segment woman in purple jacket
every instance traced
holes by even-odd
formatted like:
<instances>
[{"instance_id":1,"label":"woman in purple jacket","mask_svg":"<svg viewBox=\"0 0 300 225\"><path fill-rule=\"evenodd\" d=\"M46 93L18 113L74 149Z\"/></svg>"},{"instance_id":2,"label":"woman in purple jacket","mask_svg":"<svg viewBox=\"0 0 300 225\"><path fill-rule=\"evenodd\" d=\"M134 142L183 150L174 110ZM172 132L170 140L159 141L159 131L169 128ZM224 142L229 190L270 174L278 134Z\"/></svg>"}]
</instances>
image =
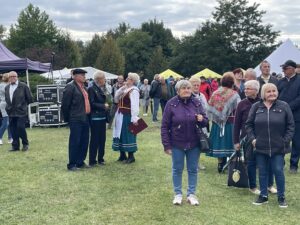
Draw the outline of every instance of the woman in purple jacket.
<instances>
[{"instance_id":1,"label":"woman in purple jacket","mask_svg":"<svg viewBox=\"0 0 300 225\"><path fill-rule=\"evenodd\" d=\"M199 100L192 96L192 87L190 81L182 80L177 83L175 87L177 95L167 102L163 116L161 130L162 145L163 144L165 153L172 156L172 166L173 186L175 194L173 202L174 205L181 205L182 201L182 174L184 166L184 160L186 156L188 176L187 202L193 205L200 205L195 194L197 183L197 175L198 171L197 169L200 153L199 143L197 135L197 130L196 126L205 127L208 121L205 113Z\"/></svg>"}]
</instances>

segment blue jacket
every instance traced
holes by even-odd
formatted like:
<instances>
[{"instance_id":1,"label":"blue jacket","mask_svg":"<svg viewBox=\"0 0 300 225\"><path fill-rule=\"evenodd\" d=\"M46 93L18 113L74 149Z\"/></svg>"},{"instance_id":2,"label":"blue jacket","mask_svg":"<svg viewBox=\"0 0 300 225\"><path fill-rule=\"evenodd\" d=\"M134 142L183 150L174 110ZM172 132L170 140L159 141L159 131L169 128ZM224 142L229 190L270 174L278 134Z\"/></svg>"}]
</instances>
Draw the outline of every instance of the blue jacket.
<instances>
[{"instance_id":1,"label":"blue jacket","mask_svg":"<svg viewBox=\"0 0 300 225\"><path fill-rule=\"evenodd\" d=\"M300 122L300 75L298 74L297 74L289 80L285 77L280 80L279 81L277 85L278 91L279 91L279 95L278 99L284 101L288 103L292 111L295 122Z\"/></svg>"},{"instance_id":2,"label":"blue jacket","mask_svg":"<svg viewBox=\"0 0 300 225\"><path fill-rule=\"evenodd\" d=\"M178 96L175 96L168 101L165 108L162 121L161 132L161 137L163 146L165 150L171 149L175 147L180 149L187 150L194 148L199 144L199 140L197 134L197 130L196 125L201 127L205 127L208 121L207 117L202 106L200 101L196 98L192 96L186 100L182 99ZM197 122L195 115L200 113L204 118L202 122Z\"/></svg>"}]
</instances>

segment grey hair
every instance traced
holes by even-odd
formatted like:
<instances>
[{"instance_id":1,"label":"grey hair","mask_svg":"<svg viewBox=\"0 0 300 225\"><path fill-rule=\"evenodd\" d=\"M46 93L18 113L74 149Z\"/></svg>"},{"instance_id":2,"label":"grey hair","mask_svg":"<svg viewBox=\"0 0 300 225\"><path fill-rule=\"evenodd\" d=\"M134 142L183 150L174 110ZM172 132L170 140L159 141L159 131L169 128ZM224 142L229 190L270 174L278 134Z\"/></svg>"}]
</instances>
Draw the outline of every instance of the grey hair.
<instances>
[{"instance_id":1,"label":"grey hair","mask_svg":"<svg viewBox=\"0 0 300 225\"><path fill-rule=\"evenodd\" d=\"M252 68L248 68L246 71L245 76L247 74L251 74L252 77L253 75L253 79L256 79L257 75L256 76L256 71Z\"/></svg>"},{"instance_id":2,"label":"grey hair","mask_svg":"<svg viewBox=\"0 0 300 225\"><path fill-rule=\"evenodd\" d=\"M191 82L190 82L187 80L181 80L177 82L175 86L176 91L178 91L182 88L186 87L190 87L191 88L192 87Z\"/></svg>"},{"instance_id":3,"label":"grey hair","mask_svg":"<svg viewBox=\"0 0 300 225\"><path fill-rule=\"evenodd\" d=\"M275 85L272 83L267 83L263 85L261 89L261 99L264 100L265 100L265 91L270 88L275 88L275 89L277 93L277 98L278 96L278 90L276 86L277 85Z\"/></svg>"},{"instance_id":4,"label":"grey hair","mask_svg":"<svg viewBox=\"0 0 300 225\"><path fill-rule=\"evenodd\" d=\"M102 71L96 71L93 76L94 77L94 81L95 80L102 78L105 78L105 73Z\"/></svg>"},{"instance_id":5,"label":"grey hair","mask_svg":"<svg viewBox=\"0 0 300 225\"><path fill-rule=\"evenodd\" d=\"M128 75L128 79L129 77L132 81L133 79L134 84L137 85L140 80L140 78L138 74L136 73L129 72Z\"/></svg>"},{"instance_id":6,"label":"grey hair","mask_svg":"<svg viewBox=\"0 0 300 225\"><path fill-rule=\"evenodd\" d=\"M246 86L244 87L249 86L250 86L250 87L255 89L257 94L258 94L260 86L259 82L256 80L248 80L250 81L246 81L244 85Z\"/></svg>"}]
</instances>

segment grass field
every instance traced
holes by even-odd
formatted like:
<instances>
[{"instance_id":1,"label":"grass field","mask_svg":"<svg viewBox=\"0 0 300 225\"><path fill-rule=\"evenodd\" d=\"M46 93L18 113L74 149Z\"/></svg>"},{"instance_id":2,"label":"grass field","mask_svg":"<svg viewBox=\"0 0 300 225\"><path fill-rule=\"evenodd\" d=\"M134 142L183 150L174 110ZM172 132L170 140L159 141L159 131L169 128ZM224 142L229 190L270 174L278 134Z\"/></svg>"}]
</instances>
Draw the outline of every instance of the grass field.
<instances>
[{"instance_id":1,"label":"grass field","mask_svg":"<svg viewBox=\"0 0 300 225\"><path fill-rule=\"evenodd\" d=\"M69 132L68 128L40 128L28 129L30 148L29 152L8 152L9 144L0 145L0 225L19 224L106 224L121 225L130 224L161 224L165 225L186 224L282 224L300 224L300 174L291 175L286 171L286 197L289 205L288 209L279 209L277 202L277 197L273 195L269 197L269 204L261 206L252 205L255 196L246 189L229 188L226 184L227 180L226 174L218 174L216 170L216 160L202 155L201 161L208 168L204 171L200 171L197 192L201 206L193 207L185 203L181 206L172 206L173 195L171 173L171 158L163 153L160 137L159 125L149 122L149 128L138 137L138 145L139 149L136 155L136 163L128 165L117 163L118 153L111 151L111 130L108 131L105 157L107 165L77 172L68 172L66 168L67 160L67 143ZM186 170L184 176L184 193L186 193Z\"/></svg>"}]
</instances>

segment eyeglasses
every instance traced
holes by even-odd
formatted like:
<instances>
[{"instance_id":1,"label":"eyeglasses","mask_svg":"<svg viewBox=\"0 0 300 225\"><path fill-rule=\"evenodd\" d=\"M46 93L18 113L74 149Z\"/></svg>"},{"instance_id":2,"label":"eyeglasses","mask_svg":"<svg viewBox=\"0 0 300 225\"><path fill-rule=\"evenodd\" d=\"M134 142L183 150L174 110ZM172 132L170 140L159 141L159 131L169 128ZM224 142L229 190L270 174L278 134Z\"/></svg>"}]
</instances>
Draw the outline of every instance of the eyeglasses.
<instances>
[{"instance_id":1,"label":"eyeglasses","mask_svg":"<svg viewBox=\"0 0 300 225\"><path fill-rule=\"evenodd\" d=\"M9 78L18 77L14 75L13 76L9 76Z\"/></svg>"},{"instance_id":2,"label":"eyeglasses","mask_svg":"<svg viewBox=\"0 0 300 225\"><path fill-rule=\"evenodd\" d=\"M257 89L251 88L245 88L245 90L255 90Z\"/></svg>"},{"instance_id":3,"label":"eyeglasses","mask_svg":"<svg viewBox=\"0 0 300 225\"><path fill-rule=\"evenodd\" d=\"M284 70L293 69L295 67L283 67L285 68L281 68Z\"/></svg>"}]
</instances>

